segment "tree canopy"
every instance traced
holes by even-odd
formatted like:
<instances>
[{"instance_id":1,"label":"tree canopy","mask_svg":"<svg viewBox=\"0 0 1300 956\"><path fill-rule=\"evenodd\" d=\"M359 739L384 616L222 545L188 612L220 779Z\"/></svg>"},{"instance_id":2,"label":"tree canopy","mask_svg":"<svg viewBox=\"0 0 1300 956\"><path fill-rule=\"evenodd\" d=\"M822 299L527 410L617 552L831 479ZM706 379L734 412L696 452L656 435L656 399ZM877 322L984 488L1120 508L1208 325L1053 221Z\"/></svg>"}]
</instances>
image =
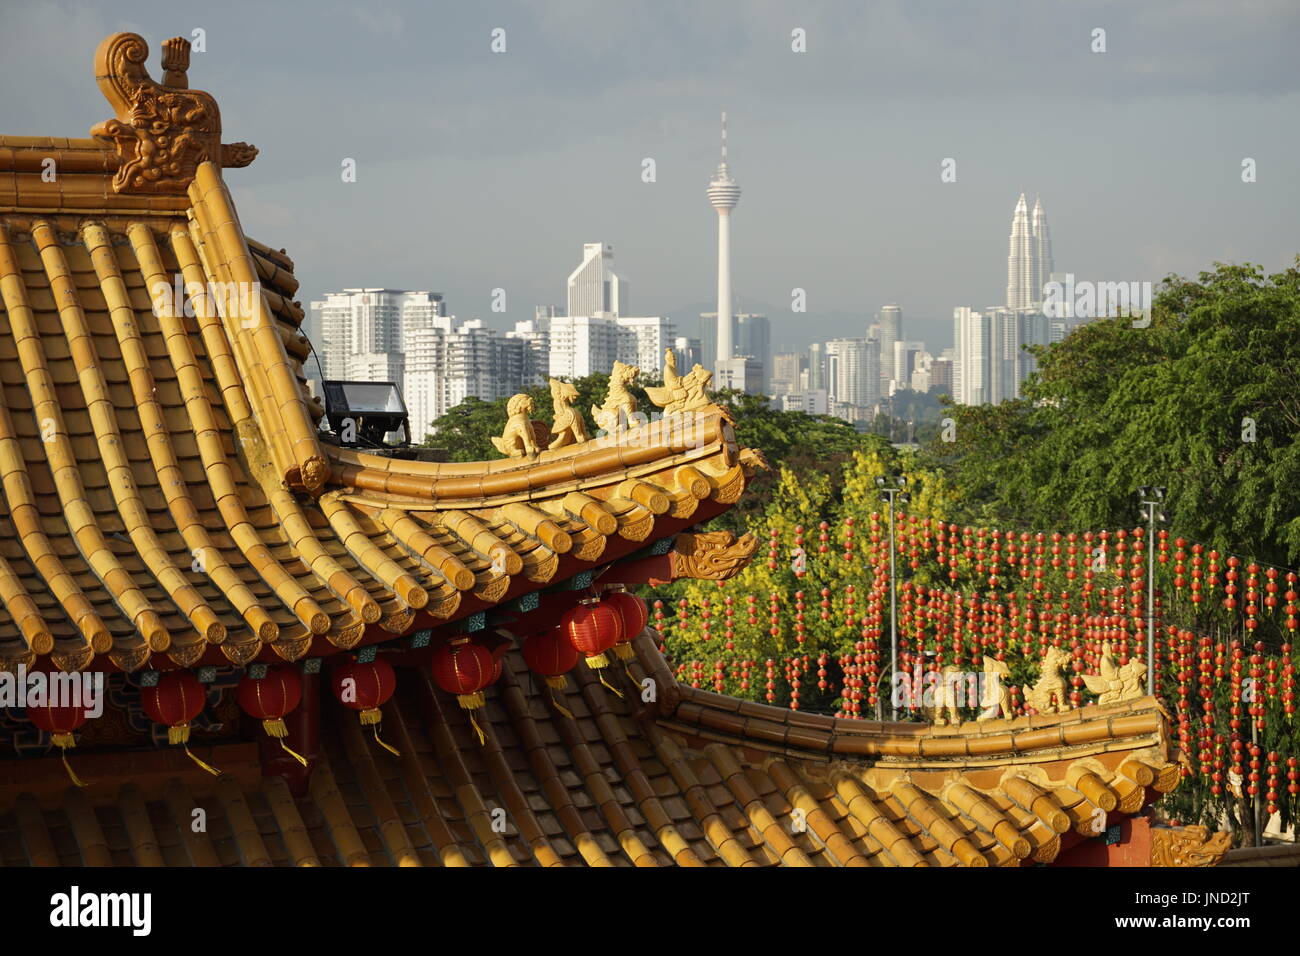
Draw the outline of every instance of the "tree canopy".
<instances>
[{"instance_id":1,"label":"tree canopy","mask_svg":"<svg viewBox=\"0 0 1300 956\"><path fill-rule=\"evenodd\" d=\"M1051 347L1036 349L1041 369L1023 386L1023 399L994 406L949 406L948 413L955 423L955 442L932 441L927 451L951 473L958 492L959 519L1000 521L1010 526L1090 528L1130 524L1137 518L1137 489L1143 485L1166 485L1172 531L1228 550L1281 564L1300 559L1300 396L1295 383L1300 364L1300 271L1295 266L1269 277L1253 265L1220 265L1195 281L1171 276L1160 287L1148 328L1125 317L1092 321Z\"/></svg>"}]
</instances>

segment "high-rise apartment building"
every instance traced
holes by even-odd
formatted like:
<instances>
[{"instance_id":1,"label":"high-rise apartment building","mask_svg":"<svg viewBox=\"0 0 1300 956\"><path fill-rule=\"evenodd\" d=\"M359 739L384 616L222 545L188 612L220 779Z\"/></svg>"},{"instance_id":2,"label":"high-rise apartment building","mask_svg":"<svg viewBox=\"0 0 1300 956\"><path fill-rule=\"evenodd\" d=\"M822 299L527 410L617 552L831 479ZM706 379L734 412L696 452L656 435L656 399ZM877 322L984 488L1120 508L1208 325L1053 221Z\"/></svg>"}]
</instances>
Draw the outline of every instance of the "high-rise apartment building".
<instances>
[{"instance_id":1,"label":"high-rise apartment building","mask_svg":"<svg viewBox=\"0 0 1300 956\"><path fill-rule=\"evenodd\" d=\"M624 317L572 316L556 316L550 322L548 374L553 377L581 377L597 373L608 374L616 360L640 367L644 378L656 378L662 373L665 349L675 347L677 339L672 321L664 317Z\"/></svg>"},{"instance_id":2,"label":"high-rise apartment building","mask_svg":"<svg viewBox=\"0 0 1300 956\"><path fill-rule=\"evenodd\" d=\"M827 389L832 407L846 406L857 409L864 409L873 406L880 400L879 351L879 342L872 339L856 338L835 339L825 343Z\"/></svg>"},{"instance_id":3,"label":"high-rise apartment building","mask_svg":"<svg viewBox=\"0 0 1300 956\"><path fill-rule=\"evenodd\" d=\"M619 333L617 356L621 361L638 366L646 379L653 378L662 373L666 349L674 347L677 338L674 323L666 317L639 317L621 316L615 320ZM689 370L690 366L686 366L683 372Z\"/></svg>"},{"instance_id":4,"label":"high-rise apartment building","mask_svg":"<svg viewBox=\"0 0 1300 956\"><path fill-rule=\"evenodd\" d=\"M544 307L539 307L533 320L516 321L514 330L505 333L507 339L516 339L522 342L523 369L520 382L521 388L525 390L545 385L549 374L550 352L550 329L554 313L550 312L542 314Z\"/></svg>"},{"instance_id":5,"label":"high-rise apartment building","mask_svg":"<svg viewBox=\"0 0 1300 956\"><path fill-rule=\"evenodd\" d=\"M491 401L512 395L521 390L526 358L526 340L484 326L480 319L468 320L453 327L451 317L440 317L432 325L408 330L404 340L405 367L402 387L415 441L421 440L435 420L470 397Z\"/></svg>"},{"instance_id":6,"label":"high-rise apartment building","mask_svg":"<svg viewBox=\"0 0 1300 956\"><path fill-rule=\"evenodd\" d=\"M805 381L801 382L801 389L816 389L829 390L826 373L826 347L824 343L811 343L808 351L807 366L805 373Z\"/></svg>"},{"instance_id":7,"label":"high-rise apartment building","mask_svg":"<svg viewBox=\"0 0 1300 956\"><path fill-rule=\"evenodd\" d=\"M618 355L619 331L613 321L605 318L582 315L570 316L552 318L550 333L550 352L548 370L549 376L576 378L599 372L608 373Z\"/></svg>"},{"instance_id":8,"label":"high-rise apartment building","mask_svg":"<svg viewBox=\"0 0 1300 956\"><path fill-rule=\"evenodd\" d=\"M321 364L324 378L335 380L374 380L364 378L362 365L373 368L375 360L358 357L401 352L404 328L425 325L434 317L444 315L443 297L437 293L379 288L352 288L325 295L324 299L312 302L314 342Z\"/></svg>"}]
</instances>

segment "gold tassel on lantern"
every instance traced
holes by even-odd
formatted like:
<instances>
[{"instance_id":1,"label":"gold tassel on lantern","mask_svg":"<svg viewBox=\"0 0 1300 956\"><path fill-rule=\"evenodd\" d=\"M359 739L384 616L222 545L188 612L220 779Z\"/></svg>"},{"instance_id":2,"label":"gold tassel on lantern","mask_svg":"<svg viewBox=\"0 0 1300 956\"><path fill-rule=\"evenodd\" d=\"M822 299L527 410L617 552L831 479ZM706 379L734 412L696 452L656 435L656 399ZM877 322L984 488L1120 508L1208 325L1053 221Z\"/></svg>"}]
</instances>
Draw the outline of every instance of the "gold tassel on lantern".
<instances>
[{"instance_id":1,"label":"gold tassel on lantern","mask_svg":"<svg viewBox=\"0 0 1300 956\"><path fill-rule=\"evenodd\" d=\"M218 776L221 772L193 754L190 750L188 744L190 733L190 726L188 722L167 727L169 744L174 745L180 744L189 758L201 768L214 776Z\"/></svg>"},{"instance_id":2,"label":"gold tassel on lantern","mask_svg":"<svg viewBox=\"0 0 1300 956\"><path fill-rule=\"evenodd\" d=\"M561 704L556 692L567 689L567 680L565 676L560 675L552 677L546 677L545 681L551 692L551 699L556 710L565 717L572 720L574 715Z\"/></svg>"},{"instance_id":3,"label":"gold tassel on lantern","mask_svg":"<svg viewBox=\"0 0 1300 956\"><path fill-rule=\"evenodd\" d=\"M486 744L486 736L475 718L474 711L485 706L485 697L481 691L473 694L457 696L457 701L460 706L467 711L472 725L478 737L481 746Z\"/></svg>"},{"instance_id":4,"label":"gold tassel on lantern","mask_svg":"<svg viewBox=\"0 0 1300 956\"><path fill-rule=\"evenodd\" d=\"M68 749L75 746L75 739L73 733L56 733L52 735L52 743L60 748L62 762L72 783L79 788L83 788L87 786L77 775L68 761L66 754Z\"/></svg>"},{"instance_id":5,"label":"gold tassel on lantern","mask_svg":"<svg viewBox=\"0 0 1300 956\"><path fill-rule=\"evenodd\" d=\"M615 655L622 664L624 673L627 679L635 686L639 686L638 682L630 672L630 662L635 659L635 652L632 647L630 642L623 642L614 645L613 650Z\"/></svg>"},{"instance_id":6,"label":"gold tassel on lantern","mask_svg":"<svg viewBox=\"0 0 1300 956\"><path fill-rule=\"evenodd\" d=\"M623 698L623 694L606 681L603 671L609 664L608 656L602 654L591 656L585 658L587 665L592 669L596 671L601 684L621 699Z\"/></svg>"},{"instance_id":7,"label":"gold tassel on lantern","mask_svg":"<svg viewBox=\"0 0 1300 956\"><path fill-rule=\"evenodd\" d=\"M379 736L379 731L382 718L382 712L380 708L366 708L359 712L360 722L363 726L372 726L375 741L384 749L396 756L401 756L400 751L383 741Z\"/></svg>"},{"instance_id":8,"label":"gold tassel on lantern","mask_svg":"<svg viewBox=\"0 0 1300 956\"><path fill-rule=\"evenodd\" d=\"M299 762L303 767L307 767L308 763L307 759L287 746L285 739L288 735L287 726L282 718L263 719L263 726L265 731L269 736L278 740L282 750Z\"/></svg>"}]
</instances>

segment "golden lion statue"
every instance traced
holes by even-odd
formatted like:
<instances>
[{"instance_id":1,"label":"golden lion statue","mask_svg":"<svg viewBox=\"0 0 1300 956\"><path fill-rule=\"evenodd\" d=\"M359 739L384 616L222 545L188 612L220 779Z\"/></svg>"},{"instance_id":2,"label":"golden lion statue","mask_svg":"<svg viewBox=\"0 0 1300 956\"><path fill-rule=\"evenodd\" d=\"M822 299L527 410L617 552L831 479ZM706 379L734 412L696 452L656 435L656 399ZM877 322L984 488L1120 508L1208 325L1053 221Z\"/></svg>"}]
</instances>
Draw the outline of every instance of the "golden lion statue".
<instances>
[{"instance_id":1,"label":"golden lion statue","mask_svg":"<svg viewBox=\"0 0 1300 956\"><path fill-rule=\"evenodd\" d=\"M507 404L508 421L501 437L492 437L492 443L501 454L507 457L533 457L539 454L540 448L544 443L549 431L545 423L529 419L535 405L531 397L521 393L510 398Z\"/></svg>"},{"instance_id":2,"label":"golden lion statue","mask_svg":"<svg viewBox=\"0 0 1300 956\"><path fill-rule=\"evenodd\" d=\"M616 360L611 372L607 397L602 407L592 406L591 413L599 429L609 434L615 433L630 425L637 410L637 403L629 389L640 373L640 368Z\"/></svg>"},{"instance_id":3,"label":"golden lion statue","mask_svg":"<svg viewBox=\"0 0 1300 956\"><path fill-rule=\"evenodd\" d=\"M1060 672L1068 662L1067 652L1053 645L1048 647L1043 659L1039 678L1035 684L1025 690L1025 704L1039 714L1067 713L1069 708L1066 692L1066 683Z\"/></svg>"}]
</instances>

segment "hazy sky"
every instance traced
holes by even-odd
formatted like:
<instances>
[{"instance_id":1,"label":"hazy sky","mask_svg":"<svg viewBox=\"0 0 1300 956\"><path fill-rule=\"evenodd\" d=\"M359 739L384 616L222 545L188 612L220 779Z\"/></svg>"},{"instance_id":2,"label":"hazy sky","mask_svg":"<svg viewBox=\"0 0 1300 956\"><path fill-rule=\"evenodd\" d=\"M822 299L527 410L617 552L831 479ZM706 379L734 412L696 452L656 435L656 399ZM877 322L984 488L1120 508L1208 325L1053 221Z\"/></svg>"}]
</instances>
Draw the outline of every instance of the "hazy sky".
<instances>
[{"instance_id":1,"label":"hazy sky","mask_svg":"<svg viewBox=\"0 0 1300 956\"><path fill-rule=\"evenodd\" d=\"M134 30L150 40L150 72L160 80L159 40L203 28L208 51L194 55L189 80L221 104L225 141L250 141L262 150L252 167L226 172L247 232L295 258L304 305L327 290L362 285L442 290L454 314L505 326L541 303L562 303L564 281L588 241L612 242L636 314L669 314L694 335L698 319L683 311L714 296L716 220L703 192L718 160L718 112L729 111L732 169L743 191L733 222L733 287L746 303L771 309L774 346L862 332L881 303L900 303L912 336L948 345L952 307L1003 302L1009 225L1018 191L1043 197L1059 270L1098 280L1125 281L1199 272L1217 260L1256 262L1278 270L1300 253L1300 72L1295 68L1300 10L1295 0L1082 3L744 2L737 0L552 0L548 2L94 3L0 0L0 134L83 136L109 113L91 75L94 48L112 30ZM794 287L807 289L809 315L789 312ZM495 287L506 289L507 315L489 313ZM957 182L940 183L940 162L956 159ZM357 183L341 182L341 161L357 160ZM1257 161L1257 183L1240 180L1245 156ZM807 53L791 52L793 29L806 30ZM505 29L506 53L491 52L491 31ZM1091 52L1093 28L1105 29L1106 53ZM641 182L642 160L656 161L657 182Z\"/></svg>"}]
</instances>

